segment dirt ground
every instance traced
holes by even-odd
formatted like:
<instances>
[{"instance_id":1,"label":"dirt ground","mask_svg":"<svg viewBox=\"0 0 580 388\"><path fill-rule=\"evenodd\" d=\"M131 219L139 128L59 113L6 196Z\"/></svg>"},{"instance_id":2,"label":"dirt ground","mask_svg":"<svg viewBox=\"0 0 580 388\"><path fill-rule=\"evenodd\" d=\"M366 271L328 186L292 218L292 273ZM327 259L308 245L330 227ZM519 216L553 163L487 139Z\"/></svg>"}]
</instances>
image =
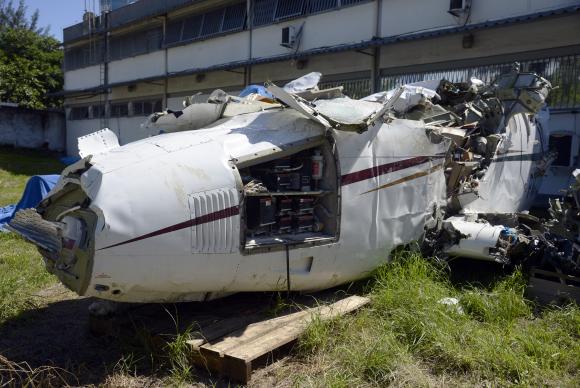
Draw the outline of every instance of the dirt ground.
<instances>
[{"instance_id":1,"label":"dirt ground","mask_svg":"<svg viewBox=\"0 0 580 388\"><path fill-rule=\"evenodd\" d=\"M119 367L119 361L131 354L145 354L148 346L145 333L163 333L172 334L176 332L174 318L178 318L179 331L183 329L195 319L199 320L208 314L250 314L255 311L267 309L276 304L274 293L240 294L207 303L183 303L175 305L148 304L144 305L124 304L118 309L115 320L97 321L98 336L90 330L92 322L88 310L94 299L79 297L59 284L36 293L35 298L41 298L45 301L40 308L29 310L0 326L0 356L16 363L26 363L32 370L48 365L68 372L61 372L67 383L76 386L96 386L155 387L167 386L169 380L168 371L151 365L148 360L142 360L129 372ZM272 364L254 371L249 387L293 386L292 375L300 369L300 363L287 354ZM192 386L235 386L235 383L211 375L203 369L195 369ZM10 380L0 372L0 386ZM236 306L233 312L230 306Z\"/></svg>"}]
</instances>

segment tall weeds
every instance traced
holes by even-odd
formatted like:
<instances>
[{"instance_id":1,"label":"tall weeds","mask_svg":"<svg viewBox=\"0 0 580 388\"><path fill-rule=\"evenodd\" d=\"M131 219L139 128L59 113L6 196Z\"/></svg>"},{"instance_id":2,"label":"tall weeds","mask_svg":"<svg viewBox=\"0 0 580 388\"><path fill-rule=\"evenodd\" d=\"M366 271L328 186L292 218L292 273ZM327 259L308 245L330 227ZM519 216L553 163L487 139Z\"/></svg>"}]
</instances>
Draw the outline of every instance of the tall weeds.
<instances>
[{"instance_id":1,"label":"tall weeds","mask_svg":"<svg viewBox=\"0 0 580 388\"><path fill-rule=\"evenodd\" d=\"M320 368L299 382L311 385L371 385L400 384L419 385L445 382L458 385L486 383L504 385L518 384L529 385L572 386L580 380L580 310L577 305L548 308L534 316L534 306L524 298L525 278L518 269L488 289L471 286L459 288L450 283L445 272L415 253L403 252L391 262L377 269L368 289L372 302L370 306L356 315L343 317L329 322L314 321L300 342L300 351L312 362L318 363ZM443 303L445 297L457 303ZM415 371L417 375L409 375L409 370Z\"/></svg>"}]
</instances>

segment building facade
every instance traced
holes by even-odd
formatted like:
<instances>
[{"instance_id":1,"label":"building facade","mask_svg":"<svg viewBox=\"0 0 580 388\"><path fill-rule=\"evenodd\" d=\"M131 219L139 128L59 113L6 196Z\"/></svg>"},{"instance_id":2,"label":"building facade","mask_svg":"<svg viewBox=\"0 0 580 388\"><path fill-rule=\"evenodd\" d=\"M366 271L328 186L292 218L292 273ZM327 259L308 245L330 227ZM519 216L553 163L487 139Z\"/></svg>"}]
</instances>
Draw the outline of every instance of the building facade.
<instances>
[{"instance_id":1,"label":"building facade","mask_svg":"<svg viewBox=\"0 0 580 388\"><path fill-rule=\"evenodd\" d=\"M489 82L518 60L524 69L539 72L557 86L550 98L550 120L544 134L545 148L557 148L559 154L546 185L547 192L564 187L572 170L579 166L580 130L580 0L217 0L142 0L98 15L87 13L83 22L64 29L65 71L64 93L67 117L67 152L76 155L76 138L104 127L114 130L123 144L149 136L140 125L150 113L166 108L180 110L184 97L194 95L194 100L202 101L217 87L234 94L249 84L258 84L269 80L280 84L312 71L323 73L322 86L344 85L347 95L357 98L404 83L433 78L446 78L452 81L465 80L472 76Z\"/></svg>"}]
</instances>

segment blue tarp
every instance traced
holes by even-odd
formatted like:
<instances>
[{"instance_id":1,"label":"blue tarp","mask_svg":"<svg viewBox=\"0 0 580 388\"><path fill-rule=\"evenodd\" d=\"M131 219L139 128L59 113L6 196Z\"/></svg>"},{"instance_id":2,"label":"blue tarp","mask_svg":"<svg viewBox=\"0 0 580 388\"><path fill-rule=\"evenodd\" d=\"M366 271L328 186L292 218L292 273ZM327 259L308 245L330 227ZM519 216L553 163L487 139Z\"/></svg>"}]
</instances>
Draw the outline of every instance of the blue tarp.
<instances>
[{"instance_id":1,"label":"blue tarp","mask_svg":"<svg viewBox=\"0 0 580 388\"><path fill-rule=\"evenodd\" d=\"M60 176L61 175L41 175L37 176L32 176L27 183L23 194L17 205L9 205L4 207L0 207L0 231L5 231L4 227L12 218L16 211L27 208L35 208L40 202L56 184Z\"/></svg>"},{"instance_id":2,"label":"blue tarp","mask_svg":"<svg viewBox=\"0 0 580 388\"><path fill-rule=\"evenodd\" d=\"M60 162L68 166L80 160L81 158L77 156L64 156L60 158L59 157Z\"/></svg>"},{"instance_id":3,"label":"blue tarp","mask_svg":"<svg viewBox=\"0 0 580 388\"><path fill-rule=\"evenodd\" d=\"M265 87L260 85L249 85L244 89L240 92L239 97L244 97L250 94L254 93L269 98L273 100L275 99L273 95L267 91Z\"/></svg>"}]
</instances>

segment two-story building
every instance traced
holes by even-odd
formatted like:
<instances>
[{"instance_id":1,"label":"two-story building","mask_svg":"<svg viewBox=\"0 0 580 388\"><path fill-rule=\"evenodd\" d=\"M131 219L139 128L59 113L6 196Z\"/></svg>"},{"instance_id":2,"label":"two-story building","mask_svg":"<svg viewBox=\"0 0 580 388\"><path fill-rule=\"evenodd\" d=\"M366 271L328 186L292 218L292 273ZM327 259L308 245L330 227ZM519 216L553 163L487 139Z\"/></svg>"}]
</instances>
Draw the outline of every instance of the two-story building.
<instances>
[{"instance_id":1,"label":"two-story building","mask_svg":"<svg viewBox=\"0 0 580 388\"><path fill-rule=\"evenodd\" d=\"M218 0L141 0L132 2L120 0L107 5L98 16L87 12L83 22L64 29L65 69L65 102L67 114L67 149L69 154L76 154L76 138L104 127L114 130L123 144L148 136L140 126L147 115L162 108L181 109L184 97L194 95L199 102L218 87L235 95L247 85L273 81L280 84L314 70L323 73L322 86L344 85L347 95L357 98L404 83L433 78L446 78L454 82L476 76L488 83L518 60L525 69L539 72L558 86L550 97L551 117L545 135L545 147L558 148L559 154L546 187L548 191L566 186L570 170L579 165L580 131L580 0Z\"/></svg>"}]
</instances>

